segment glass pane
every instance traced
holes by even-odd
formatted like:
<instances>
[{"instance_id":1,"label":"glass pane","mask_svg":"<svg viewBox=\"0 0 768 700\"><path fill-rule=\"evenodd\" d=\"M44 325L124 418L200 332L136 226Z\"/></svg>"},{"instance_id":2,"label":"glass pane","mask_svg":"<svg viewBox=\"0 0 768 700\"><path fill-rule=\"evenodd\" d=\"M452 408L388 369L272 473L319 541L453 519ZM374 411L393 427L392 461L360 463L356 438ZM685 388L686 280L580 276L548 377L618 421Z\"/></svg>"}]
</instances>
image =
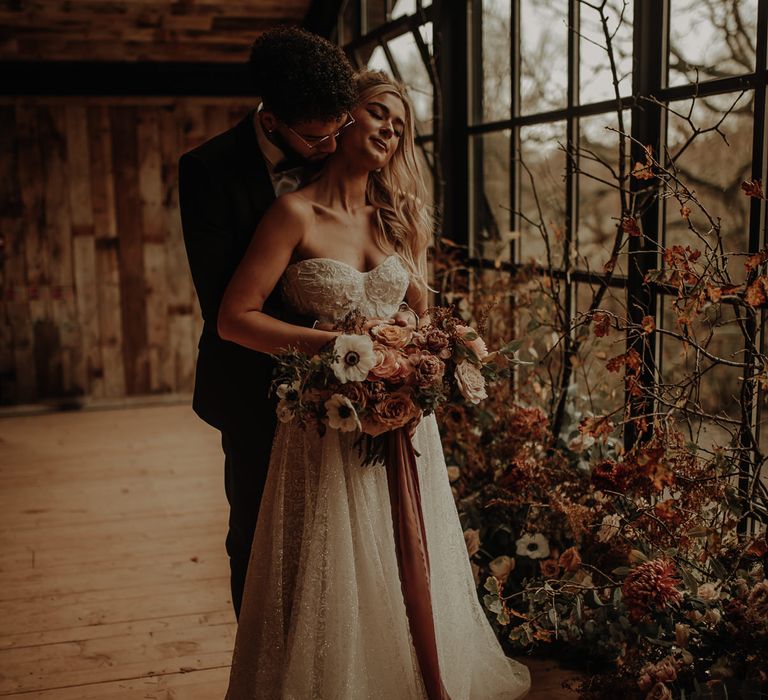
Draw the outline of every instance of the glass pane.
<instances>
[{"instance_id":1,"label":"glass pane","mask_svg":"<svg viewBox=\"0 0 768 700\"><path fill-rule=\"evenodd\" d=\"M748 246L749 199L740 189L741 182L750 179L752 159L752 139L754 94L750 92L743 95L724 95L698 100L694 104L689 100L670 104L668 119L668 148L678 170L678 176L684 185L695 192L695 196L715 222L719 216L724 254L728 256L726 268L734 281L739 282L745 279L744 255ZM665 247L677 244L705 250L705 244L714 245L714 238L708 218L695 203L689 202L690 213L687 221L681 214L682 203L669 196L666 206L666 228ZM693 124L700 129L712 128L723 120L719 128L731 146L715 131L700 134L690 141L693 131L688 119L689 112Z\"/></svg>"},{"instance_id":2,"label":"glass pane","mask_svg":"<svg viewBox=\"0 0 768 700\"><path fill-rule=\"evenodd\" d=\"M564 282L543 277L536 277L518 286L514 301L517 324L515 338L522 341L519 357L533 364L519 366L517 393L520 401L540 408L551 416L558 388L551 385L558 382L562 363L560 338L566 322L564 303Z\"/></svg>"},{"instance_id":3,"label":"glass pane","mask_svg":"<svg viewBox=\"0 0 768 700\"><path fill-rule=\"evenodd\" d=\"M755 54L757 19L757 0L670 0L669 85L679 85L698 81L704 81L734 75L749 73L755 71Z\"/></svg>"},{"instance_id":4,"label":"glass pane","mask_svg":"<svg viewBox=\"0 0 768 700\"><path fill-rule=\"evenodd\" d=\"M674 297L664 297L662 328L669 333L661 333L661 379L663 383L657 390L666 407L661 408L666 412L671 406L684 404L688 410L713 416L721 415L738 420L740 415L738 398L743 372L741 368L717 365L697 351L693 344L698 343L705 347L708 353L732 362L739 362L743 356L744 341L738 327L733 307L727 304L715 304L708 307L706 315L699 317L688 327L692 342L684 342L678 318L685 310L676 311ZM692 441L704 449L710 449L714 445L726 445L730 439L729 431L711 419L697 415L687 417L679 414L684 420L680 426ZM698 387L693 379L698 375L701 379ZM738 426L730 426L730 430L735 431Z\"/></svg>"},{"instance_id":5,"label":"glass pane","mask_svg":"<svg viewBox=\"0 0 768 700\"><path fill-rule=\"evenodd\" d=\"M430 55L434 54L433 53L433 27L432 22L427 22L419 27L420 34L429 51Z\"/></svg>"},{"instance_id":6,"label":"glass pane","mask_svg":"<svg viewBox=\"0 0 768 700\"><path fill-rule=\"evenodd\" d=\"M549 245L552 267L562 267L563 261L565 222L565 177L566 157L560 145L566 142L566 122L554 122L520 128L520 200L519 205L520 217L520 240L518 261L522 263L534 262L547 267L547 241Z\"/></svg>"},{"instance_id":7,"label":"glass pane","mask_svg":"<svg viewBox=\"0 0 768 700\"><path fill-rule=\"evenodd\" d=\"M510 228L509 195L509 172L510 130L481 135L473 138L471 154L472 212L473 229L472 250L475 255L496 259L508 260L511 237Z\"/></svg>"},{"instance_id":8,"label":"glass pane","mask_svg":"<svg viewBox=\"0 0 768 700\"><path fill-rule=\"evenodd\" d=\"M479 30L475 32L475 37L480 37L478 46L474 46L470 60L470 83L477 86L473 95L474 109L474 121L479 122L493 121L510 118L511 113L511 3L507 0L483 0L481 15L474 20L480 23Z\"/></svg>"},{"instance_id":9,"label":"glass pane","mask_svg":"<svg viewBox=\"0 0 768 700\"><path fill-rule=\"evenodd\" d=\"M389 64L382 46L376 46L371 55L367 63L367 67L372 70L377 70L385 72L391 76L394 74Z\"/></svg>"},{"instance_id":10,"label":"glass pane","mask_svg":"<svg viewBox=\"0 0 768 700\"><path fill-rule=\"evenodd\" d=\"M617 223L621 214L621 205L618 187L619 133L608 128L619 129L617 113L610 113L580 119L579 124L580 151L579 162L580 172L578 180L579 192L578 200L577 267L595 272L602 273L610 259L617 230ZM616 275L626 275L626 254L619 254L614 269ZM623 129L625 133L630 133L630 112L623 112ZM627 158L627 172L629 172L629 158ZM625 153L630 154L629 143Z\"/></svg>"},{"instance_id":11,"label":"glass pane","mask_svg":"<svg viewBox=\"0 0 768 700\"><path fill-rule=\"evenodd\" d=\"M567 23L568 13L567 3L552 4L543 3L539 0L521 0L520 9L520 22L523 29L520 38L520 52L521 56L520 79L521 113L525 114L547 111L565 107L567 98L567 53L568 31Z\"/></svg>"},{"instance_id":12,"label":"glass pane","mask_svg":"<svg viewBox=\"0 0 768 700\"><path fill-rule=\"evenodd\" d=\"M416 126L418 134L427 134L432 132L433 87L428 73L421 56L413 34L409 32L390 41L388 45L391 57L396 64L400 75L405 84L414 107L416 118Z\"/></svg>"},{"instance_id":13,"label":"glass pane","mask_svg":"<svg viewBox=\"0 0 768 700\"><path fill-rule=\"evenodd\" d=\"M613 98L615 95L611 70L606 49L606 43L600 13L587 3L580 3L580 29L582 35L580 39L580 103L585 104ZM605 6L608 30L613 36L612 43L621 95L630 95L632 88L631 82L632 60L632 32L633 0L608 0Z\"/></svg>"},{"instance_id":14,"label":"glass pane","mask_svg":"<svg viewBox=\"0 0 768 700\"><path fill-rule=\"evenodd\" d=\"M417 8L416 5L417 5L416 0L396 0L391 13L391 19L395 19L401 16L414 14Z\"/></svg>"},{"instance_id":15,"label":"glass pane","mask_svg":"<svg viewBox=\"0 0 768 700\"><path fill-rule=\"evenodd\" d=\"M617 412L615 423L622 418L622 411L625 404L625 390L623 373L606 371L606 364L609 359L626 352L626 333L615 329L615 322L611 320L611 329L607 334L601 337L596 336L591 322L581 327L582 346L578 356L573 363L573 397L571 402L574 412L574 424L570 428L575 429L582 417L591 413L595 415L607 415ZM626 289L607 288L596 309L605 311L616 316L623 326L626 321ZM576 304L577 314L586 314L591 306L599 287L579 283L576 287Z\"/></svg>"}]
</instances>

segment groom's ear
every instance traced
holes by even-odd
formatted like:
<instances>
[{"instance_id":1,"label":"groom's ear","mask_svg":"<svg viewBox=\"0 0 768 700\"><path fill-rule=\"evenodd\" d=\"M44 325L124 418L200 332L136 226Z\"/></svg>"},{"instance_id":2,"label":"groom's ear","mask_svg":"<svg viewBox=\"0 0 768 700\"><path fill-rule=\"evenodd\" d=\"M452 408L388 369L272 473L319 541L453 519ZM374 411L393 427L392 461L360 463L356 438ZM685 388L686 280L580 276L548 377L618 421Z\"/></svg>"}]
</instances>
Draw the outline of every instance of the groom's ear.
<instances>
[{"instance_id":1,"label":"groom's ear","mask_svg":"<svg viewBox=\"0 0 768 700\"><path fill-rule=\"evenodd\" d=\"M268 133L274 131L277 126L279 120L277 118L274 113L264 108L259 114L259 115L263 129Z\"/></svg>"}]
</instances>

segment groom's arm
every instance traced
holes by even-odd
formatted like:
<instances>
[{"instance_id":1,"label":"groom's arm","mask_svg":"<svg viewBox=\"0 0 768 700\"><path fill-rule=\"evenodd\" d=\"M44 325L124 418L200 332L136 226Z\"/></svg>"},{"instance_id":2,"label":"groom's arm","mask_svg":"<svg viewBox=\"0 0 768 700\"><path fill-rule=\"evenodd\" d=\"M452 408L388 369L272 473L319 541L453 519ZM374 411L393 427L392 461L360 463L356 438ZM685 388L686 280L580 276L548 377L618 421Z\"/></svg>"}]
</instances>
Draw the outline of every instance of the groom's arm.
<instances>
[{"instance_id":1,"label":"groom's arm","mask_svg":"<svg viewBox=\"0 0 768 700\"><path fill-rule=\"evenodd\" d=\"M234 235L229 220L229 206L220 181L203 161L193 153L185 153L179 161L179 201L184 241L194 284L201 308L203 318L208 327L215 330L219 307L227 284L232 274L232 253Z\"/></svg>"}]
</instances>

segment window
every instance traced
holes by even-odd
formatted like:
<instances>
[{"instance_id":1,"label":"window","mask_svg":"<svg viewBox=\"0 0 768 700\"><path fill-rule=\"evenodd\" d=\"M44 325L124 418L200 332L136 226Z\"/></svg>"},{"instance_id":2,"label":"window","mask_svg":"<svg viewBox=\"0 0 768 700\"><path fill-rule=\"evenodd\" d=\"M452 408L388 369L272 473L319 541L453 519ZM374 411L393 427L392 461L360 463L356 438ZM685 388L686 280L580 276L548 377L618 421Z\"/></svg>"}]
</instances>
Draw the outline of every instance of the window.
<instances>
[{"instance_id":1,"label":"window","mask_svg":"<svg viewBox=\"0 0 768 700\"><path fill-rule=\"evenodd\" d=\"M435 89L432 37L431 2L424 0L347 0L339 17L338 37L357 67L384 71L405 85L415 113L416 139L426 176L434 183L434 126L433 122Z\"/></svg>"},{"instance_id":2,"label":"window","mask_svg":"<svg viewBox=\"0 0 768 700\"><path fill-rule=\"evenodd\" d=\"M642 193L643 183L629 174L646 144L692 188L721 226L725 254L727 272L735 284L745 282L745 254L755 253L765 245L765 202L744 196L740 184L753 178L765 180L768 7L757 0L611 0L605 3L582 0L469 0L467 72L469 111L467 131L470 251L478 265L527 265L548 280L550 264L560 292L542 307L528 288L523 293L520 332L527 348L540 357L551 344L551 326L538 318L560 311L574 321L590 309L594 293L602 289L599 307L608 311L634 308L639 315L651 315L660 331L643 349L651 364L651 381L658 402L690 401L704 414L690 424L690 439L705 447L722 438L705 416L714 412L739 423L740 368L720 365L692 355L681 333L675 291L658 283L644 284L645 273L663 266L663 247L704 245L689 228L692 221L707 230L700 211L687 212L674 198L663 198L640 221L649 246L625 235L620 250L612 249L622 214ZM559 377L570 416L624 410L624 391L595 359L624 353L636 340L615 335L599 339L577 330L569 341L585 343L587 359L565 369L554 359L540 371ZM762 310L744 338L744 323L728 303L714 303L708 315L688 329L692 337L705 338L709 352L728 361L746 357L751 343L761 343ZM672 384L693 370L701 373L700 391L694 396L675 396ZM521 371L520 396L530 395L537 377L528 371ZM755 416L762 451L768 451L768 427ZM768 394L762 390L757 409L768 408ZM612 62L606 51L606 29L611 39ZM622 193L615 176L623 169ZM569 427L567 415L559 428Z\"/></svg>"}]
</instances>

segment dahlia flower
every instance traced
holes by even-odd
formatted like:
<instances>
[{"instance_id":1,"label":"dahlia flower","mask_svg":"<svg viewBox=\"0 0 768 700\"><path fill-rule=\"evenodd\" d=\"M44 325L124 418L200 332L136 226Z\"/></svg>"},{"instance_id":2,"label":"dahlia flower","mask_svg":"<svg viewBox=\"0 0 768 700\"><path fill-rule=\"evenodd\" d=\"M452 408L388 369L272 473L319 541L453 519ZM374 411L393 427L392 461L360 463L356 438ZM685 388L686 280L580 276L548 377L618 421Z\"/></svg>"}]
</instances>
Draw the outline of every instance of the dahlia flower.
<instances>
[{"instance_id":1,"label":"dahlia flower","mask_svg":"<svg viewBox=\"0 0 768 700\"><path fill-rule=\"evenodd\" d=\"M675 565L672 561L665 559L655 559L642 564L628 574L622 587L623 598L630 611L630 616L633 621L637 621L653 610L660 610L670 605L679 603L682 598L682 592L676 587L681 581L675 577Z\"/></svg>"}]
</instances>

